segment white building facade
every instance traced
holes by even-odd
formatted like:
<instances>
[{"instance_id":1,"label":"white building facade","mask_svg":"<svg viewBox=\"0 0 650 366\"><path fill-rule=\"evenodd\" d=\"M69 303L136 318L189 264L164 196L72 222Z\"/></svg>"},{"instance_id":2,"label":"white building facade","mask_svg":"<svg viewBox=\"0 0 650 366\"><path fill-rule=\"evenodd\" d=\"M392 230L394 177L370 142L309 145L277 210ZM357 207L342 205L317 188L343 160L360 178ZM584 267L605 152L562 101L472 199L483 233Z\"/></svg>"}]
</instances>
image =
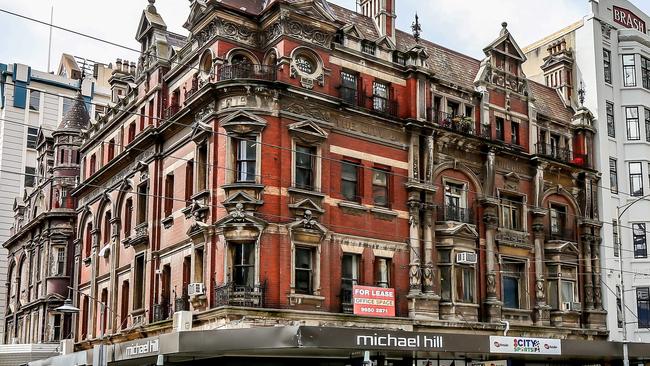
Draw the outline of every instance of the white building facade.
<instances>
[{"instance_id":1,"label":"white building facade","mask_svg":"<svg viewBox=\"0 0 650 366\"><path fill-rule=\"evenodd\" d=\"M36 148L38 132L42 128L44 133L50 135L57 127L63 116L72 105L77 92L80 87L91 116L104 111L102 105L106 105L110 102L111 92L106 79L99 82L91 75L87 75L82 81L65 76L69 71L69 67L59 67L59 75L35 70L24 64L0 64L0 243L4 243L12 234L10 230L14 222L14 204L20 204L25 195L35 184L38 176L44 175L37 168L37 153ZM7 252L4 247L0 247L0 283L6 283L8 268ZM0 286L0 318L4 319L8 295L6 286ZM4 340L4 324L0 324L0 339ZM104 69L111 70L105 65L97 65L102 76ZM37 250L38 243L34 243L33 250ZM29 286L38 286L30 282Z\"/></svg>"},{"instance_id":2,"label":"white building facade","mask_svg":"<svg viewBox=\"0 0 650 366\"><path fill-rule=\"evenodd\" d=\"M602 175L599 187L594 187L602 210L600 219L603 223L601 253L604 306L607 312L611 340L620 341L624 339L623 326L627 326L627 340L634 342L650 342L650 262L647 245L650 228L650 199L644 199L650 192L650 35L647 28L650 24L650 17L626 0L588 1L589 11L583 19L525 48L528 61L524 66L525 73L531 78L555 87L565 96L566 102L578 107L582 95L584 106L592 112L598 122L595 143L595 165ZM620 251L617 242L619 238L622 247ZM620 207L620 221L617 211Z\"/></svg>"}]
</instances>

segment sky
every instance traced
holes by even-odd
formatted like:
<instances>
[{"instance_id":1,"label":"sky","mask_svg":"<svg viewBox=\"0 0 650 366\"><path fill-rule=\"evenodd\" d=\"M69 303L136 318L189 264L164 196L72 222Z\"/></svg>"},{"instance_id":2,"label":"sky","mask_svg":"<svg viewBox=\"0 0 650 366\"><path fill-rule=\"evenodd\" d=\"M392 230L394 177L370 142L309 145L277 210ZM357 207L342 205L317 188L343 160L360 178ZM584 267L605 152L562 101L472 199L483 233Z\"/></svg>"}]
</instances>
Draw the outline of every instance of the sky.
<instances>
[{"instance_id":1,"label":"sky","mask_svg":"<svg viewBox=\"0 0 650 366\"><path fill-rule=\"evenodd\" d=\"M503 21L508 22L510 31L519 44L523 47L580 19L588 12L589 0L397 0L398 28L408 31L417 11L421 20L424 38L444 46L477 58L482 58L482 49L497 37ZM12 11L44 21L49 21L51 7L54 6L54 24L137 49L139 45L134 39L141 13L147 4L147 0L0 0L0 9ZM0 46L0 63L25 63L36 69L46 71L47 67L49 27L0 12L0 31L3 36ZM54 29L52 37L51 69L55 69L63 52L90 59L97 62L110 63L119 58L136 61L138 56L135 52ZM182 26L189 12L189 2L185 0L156 0L156 7L166 21L169 30L183 34L188 33ZM650 0L630 0L645 13L650 15ZM355 9L355 0L329 0L351 9Z\"/></svg>"}]
</instances>

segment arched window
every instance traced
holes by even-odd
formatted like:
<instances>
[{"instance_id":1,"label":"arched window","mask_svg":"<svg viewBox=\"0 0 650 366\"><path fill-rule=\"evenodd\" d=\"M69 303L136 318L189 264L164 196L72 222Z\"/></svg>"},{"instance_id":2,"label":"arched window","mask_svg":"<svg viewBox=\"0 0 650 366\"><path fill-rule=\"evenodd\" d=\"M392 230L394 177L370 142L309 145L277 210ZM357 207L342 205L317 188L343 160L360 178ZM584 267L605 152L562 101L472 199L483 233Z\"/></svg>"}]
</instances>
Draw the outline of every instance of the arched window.
<instances>
[{"instance_id":1,"label":"arched window","mask_svg":"<svg viewBox=\"0 0 650 366\"><path fill-rule=\"evenodd\" d=\"M106 244L110 242L111 238L111 212L107 211L104 218L104 243Z\"/></svg>"}]
</instances>

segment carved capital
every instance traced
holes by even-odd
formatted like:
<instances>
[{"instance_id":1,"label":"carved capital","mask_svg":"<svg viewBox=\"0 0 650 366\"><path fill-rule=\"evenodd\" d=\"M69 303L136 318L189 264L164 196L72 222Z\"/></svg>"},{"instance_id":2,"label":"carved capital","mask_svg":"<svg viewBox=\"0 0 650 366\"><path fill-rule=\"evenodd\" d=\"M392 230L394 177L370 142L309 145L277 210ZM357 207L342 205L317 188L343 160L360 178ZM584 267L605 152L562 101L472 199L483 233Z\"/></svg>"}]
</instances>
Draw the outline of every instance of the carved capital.
<instances>
[{"instance_id":1,"label":"carved capital","mask_svg":"<svg viewBox=\"0 0 650 366\"><path fill-rule=\"evenodd\" d=\"M495 230L498 228L498 217L495 213L486 211L483 216L483 221L488 229Z\"/></svg>"}]
</instances>

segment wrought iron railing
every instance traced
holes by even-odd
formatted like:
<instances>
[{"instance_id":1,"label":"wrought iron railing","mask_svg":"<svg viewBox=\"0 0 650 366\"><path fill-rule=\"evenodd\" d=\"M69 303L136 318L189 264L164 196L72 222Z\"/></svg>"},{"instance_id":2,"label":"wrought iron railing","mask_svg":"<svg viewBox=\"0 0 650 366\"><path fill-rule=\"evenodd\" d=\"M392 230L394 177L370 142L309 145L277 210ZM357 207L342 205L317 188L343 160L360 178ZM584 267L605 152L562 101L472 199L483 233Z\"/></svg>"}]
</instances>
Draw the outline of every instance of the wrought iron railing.
<instances>
[{"instance_id":1,"label":"wrought iron railing","mask_svg":"<svg viewBox=\"0 0 650 366\"><path fill-rule=\"evenodd\" d=\"M491 138L489 125L483 125L477 126L475 121L470 117L456 115L445 112L432 109L427 109L427 120L443 128L459 133L489 139Z\"/></svg>"},{"instance_id":2,"label":"wrought iron railing","mask_svg":"<svg viewBox=\"0 0 650 366\"><path fill-rule=\"evenodd\" d=\"M189 311L190 307L189 296L185 294L184 294L180 297L175 298L174 303L175 312L182 311Z\"/></svg>"},{"instance_id":3,"label":"wrought iron railing","mask_svg":"<svg viewBox=\"0 0 650 366\"><path fill-rule=\"evenodd\" d=\"M178 104L172 104L166 108L163 113L163 117L164 119L168 119L175 115L180 109L180 105Z\"/></svg>"},{"instance_id":4,"label":"wrought iron railing","mask_svg":"<svg viewBox=\"0 0 650 366\"><path fill-rule=\"evenodd\" d=\"M572 161L572 153L570 149L560 148L554 145L549 144L537 143L536 146L536 151L537 155L539 155L557 160L568 163Z\"/></svg>"},{"instance_id":5,"label":"wrought iron railing","mask_svg":"<svg viewBox=\"0 0 650 366\"><path fill-rule=\"evenodd\" d=\"M166 320L170 318L171 316L170 307L168 303L166 302L161 302L163 303L153 305L153 321L156 322Z\"/></svg>"},{"instance_id":6,"label":"wrought iron railing","mask_svg":"<svg viewBox=\"0 0 650 366\"><path fill-rule=\"evenodd\" d=\"M395 100L375 95L367 95L364 107L373 112L386 116L393 117L397 117L398 113L398 106Z\"/></svg>"},{"instance_id":7,"label":"wrought iron railing","mask_svg":"<svg viewBox=\"0 0 650 366\"><path fill-rule=\"evenodd\" d=\"M438 221L448 221L464 223L472 224L475 222L472 208L465 208L457 206L449 205L445 205L437 208L437 213L438 211L437 217Z\"/></svg>"},{"instance_id":8,"label":"wrought iron railing","mask_svg":"<svg viewBox=\"0 0 650 366\"><path fill-rule=\"evenodd\" d=\"M575 232L572 228L558 227L554 227L556 228L551 227L547 232L547 240L559 240L575 242L576 238Z\"/></svg>"},{"instance_id":9,"label":"wrought iron railing","mask_svg":"<svg viewBox=\"0 0 650 366\"><path fill-rule=\"evenodd\" d=\"M249 64L236 64L232 65L221 65L216 68L216 81L223 81L241 79L248 79L272 81L276 81L276 67L271 65Z\"/></svg>"},{"instance_id":10,"label":"wrought iron railing","mask_svg":"<svg viewBox=\"0 0 650 366\"><path fill-rule=\"evenodd\" d=\"M263 308L264 304L266 283L255 286L242 286L232 282L215 286L215 306L231 306L252 307Z\"/></svg>"}]
</instances>

